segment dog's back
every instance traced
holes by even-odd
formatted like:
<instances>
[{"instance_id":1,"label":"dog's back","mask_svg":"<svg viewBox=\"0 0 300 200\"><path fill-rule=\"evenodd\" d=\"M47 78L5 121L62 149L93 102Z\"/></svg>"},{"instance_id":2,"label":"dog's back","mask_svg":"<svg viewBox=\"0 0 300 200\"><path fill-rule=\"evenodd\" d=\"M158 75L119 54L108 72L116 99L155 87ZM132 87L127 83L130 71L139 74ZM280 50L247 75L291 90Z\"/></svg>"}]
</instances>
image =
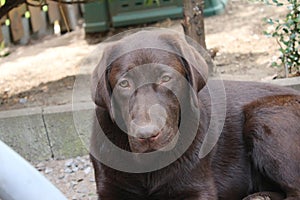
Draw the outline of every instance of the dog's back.
<instances>
[{"instance_id":1,"label":"dog's back","mask_svg":"<svg viewBox=\"0 0 300 200\"><path fill-rule=\"evenodd\" d=\"M210 98L207 98L212 91L209 91L209 84L223 84L226 92L226 114L225 123L220 137L218 141L213 159L213 170L219 196L220 199L232 199L237 196L240 200L244 195L262 191L272 191L282 193L282 188L287 187L285 184L292 185L293 190L297 190L297 186L294 179L298 177L298 182L300 175L294 170L300 171L300 158L296 156L299 152L300 140L300 128L297 122L300 122L300 93L294 90L269 84L252 82L223 81L223 83L216 81L209 81L208 86L199 93L199 97L207 108L210 109ZM280 168L276 168L281 164L286 163ZM292 170L287 169L292 166ZM277 106L277 110L273 108ZM279 155L283 155L282 159Z\"/></svg>"}]
</instances>

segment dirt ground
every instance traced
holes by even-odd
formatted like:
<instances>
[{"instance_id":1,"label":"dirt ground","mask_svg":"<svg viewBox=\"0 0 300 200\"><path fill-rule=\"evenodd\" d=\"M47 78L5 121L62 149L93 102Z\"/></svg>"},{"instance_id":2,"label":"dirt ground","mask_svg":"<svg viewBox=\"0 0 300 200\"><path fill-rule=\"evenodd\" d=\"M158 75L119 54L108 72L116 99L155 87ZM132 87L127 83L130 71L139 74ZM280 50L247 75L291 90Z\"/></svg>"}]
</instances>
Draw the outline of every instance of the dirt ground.
<instances>
[{"instance_id":1,"label":"dirt ground","mask_svg":"<svg viewBox=\"0 0 300 200\"><path fill-rule=\"evenodd\" d=\"M8 57L0 58L0 111L4 110L36 106L58 105L63 104L70 103L75 76L79 74L90 74L95 64L86 59L96 47L96 44L89 44L85 38L84 31L81 27L79 30L64 35L59 37L50 36L37 41L32 41L30 45L22 46L15 46L10 48L11 53ZM211 17L205 19L206 36L207 48L215 48L219 51L215 57L216 71L221 74L224 79L245 80L250 80L259 81L265 79L271 79L274 75L282 73L280 69L271 67L271 62L278 57L278 46L275 39L264 36L263 31L268 29L268 26L264 24L263 18L268 17L277 17L285 14L284 8L280 9L256 3L240 0L229 0L225 13L220 15ZM55 161L46 161L39 164L35 163L38 169L44 174L59 188L65 193L68 199L96 199L95 194L95 183L93 179L93 172L87 157L74 158L71 165L69 160ZM180 20L166 21L154 24L150 26L170 27L174 29L180 30ZM96 57L101 57L100 53L94 52Z\"/></svg>"},{"instance_id":2,"label":"dirt ground","mask_svg":"<svg viewBox=\"0 0 300 200\"><path fill-rule=\"evenodd\" d=\"M90 73L95 65L89 65L82 71L82 64L96 47L96 44L89 44L91 40L98 41L100 37L90 38L88 43L85 39L84 31L82 28L78 30L64 35L60 37L49 36L37 41L32 41L30 45L12 47L10 55L0 59L0 110L37 106L64 104L69 103L74 80L74 76L80 73ZM274 38L268 38L261 33L269 27L263 23L263 18L268 17L276 17L284 14L284 9L280 9L256 3L239 0L231 0L228 4L227 8L224 14L206 18L205 23L207 48L215 48L219 51L215 59L216 71L221 74L224 79L247 80L253 80L258 81L280 73L279 69L271 67L270 64L278 55L278 46ZM166 19L166 21L154 24L150 24L149 26L169 27L173 29L181 30L180 20L171 21ZM125 29L120 29L109 33L106 37L111 35ZM101 57L101 51L98 57Z\"/></svg>"}]
</instances>

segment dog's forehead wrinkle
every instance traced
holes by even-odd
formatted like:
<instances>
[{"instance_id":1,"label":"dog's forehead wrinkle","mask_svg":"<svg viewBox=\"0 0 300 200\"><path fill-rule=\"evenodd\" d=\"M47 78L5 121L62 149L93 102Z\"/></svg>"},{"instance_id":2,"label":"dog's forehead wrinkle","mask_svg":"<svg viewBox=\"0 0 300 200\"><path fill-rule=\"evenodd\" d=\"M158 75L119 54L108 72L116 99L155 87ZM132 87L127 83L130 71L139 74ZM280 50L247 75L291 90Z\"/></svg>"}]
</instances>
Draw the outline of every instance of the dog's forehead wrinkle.
<instances>
[{"instance_id":1,"label":"dog's forehead wrinkle","mask_svg":"<svg viewBox=\"0 0 300 200\"><path fill-rule=\"evenodd\" d=\"M136 81L142 82L145 81L154 81L159 78L162 73L166 71L170 71L170 67L171 68L179 72L180 74L185 75L185 70L180 59L179 60L178 56L166 51L157 49L149 49L145 48L145 49L136 50L125 54L116 59L112 64L112 79L118 79L128 73L132 73L133 77L135 77ZM142 66L146 66L147 67L143 67L143 70L131 70ZM115 83L117 81L111 81ZM127 76L130 78L131 76Z\"/></svg>"}]
</instances>

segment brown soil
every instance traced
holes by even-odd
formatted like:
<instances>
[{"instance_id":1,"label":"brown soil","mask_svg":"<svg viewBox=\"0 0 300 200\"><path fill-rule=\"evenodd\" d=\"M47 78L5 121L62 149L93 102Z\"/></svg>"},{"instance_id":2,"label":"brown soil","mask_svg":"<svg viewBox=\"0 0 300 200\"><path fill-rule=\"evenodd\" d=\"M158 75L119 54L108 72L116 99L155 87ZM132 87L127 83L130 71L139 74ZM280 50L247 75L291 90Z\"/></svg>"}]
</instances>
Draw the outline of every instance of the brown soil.
<instances>
[{"instance_id":1,"label":"brown soil","mask_svg":"<svg viewBox=\"0 0 300 200\"><path fill-rule=\"evenodd\" d=\"M119 32L129 28L125 28L112 31L102 37L89 37L89 40L85 40L83 29L57 37L50 36L38 41L32 41L32 44L25 46L18 46L11 48L11 55L0 59L0 110L4 110L35 106L41 106L62 104L69 103L72 92L72 87L76 74L82 73L81 64L85 62L84 59L89 55L96 46L93 42L102 40L117 32ZM270 78L279 72L278 68L273 68L270 64L278 55L278 46L275 39L264 36L262 32L269 27L263 23L263 17L277 17L284 14L284 9L280 9L270 6L238 0L233 0L229 2L225 13L221 15L205 18L206 38L208 48L214 48L219 51L215 57L216 71L222 75L224 79L251 80L258 81L266 78ZM149 25L151 26L170 27L181 31L180 20L174 21L166 20L166 21ZM94 65L88 65L84 73L90 73Z\"/></svg>"}]
</instances>

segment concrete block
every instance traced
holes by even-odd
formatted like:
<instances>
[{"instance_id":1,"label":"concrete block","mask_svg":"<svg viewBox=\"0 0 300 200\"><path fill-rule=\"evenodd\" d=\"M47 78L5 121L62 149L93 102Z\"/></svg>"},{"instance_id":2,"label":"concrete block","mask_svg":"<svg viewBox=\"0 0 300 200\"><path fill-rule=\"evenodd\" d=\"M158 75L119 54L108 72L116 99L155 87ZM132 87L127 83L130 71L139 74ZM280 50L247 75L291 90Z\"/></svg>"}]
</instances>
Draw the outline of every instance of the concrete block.
<instances>
[{"instance_id":1,"label":"concrete block","mask_svg":"<svg viewBox=\"0 0 300 200\"><path fill-rule=\"evenodd\" d=\"M48 141L46 132L43 121L41 108L29 108L25 109L7 111L0 112L0 139L26 159L30 161L39 161L49 159L51 158L51 152Z\"/></svg>"},{"instance_id":2,"label":"concrete block","mask_svg":"<svg viewBox=\"0 0 300 200\"><path fill-rule=\"evenodd\" d=\"M283 86L292 88L297 90L300 91L300 77L293 77L291 78L287 78L279 79L271 80L270 83L271 83Z\"/></svg>"},{"instance_id":3,"label":"concrete block","mask_svg":"<svg viewBox=\"0 0 300 200\"><path fill-rule=\"evenodd\" d=\"M91 109L91 104L81 103L83 104L65 105L48 107L44 108L44 119L48 134L54 158L59 158L59 159L77 156L84 155L88 153L88 148L87 144L82 141L88 141L87 138L90 134L91 130L91 122L89 116L93 109ZM74 112L76 117L76 126L75 124L73 116ZM82 140L83 137L87 137Z\"/></svg>"},{"instance_id":4,"label":"concrete block","mask_svg":"<svg viewBox=\"0 0 300 200\"><path fill-rule=\"evenodd\" d=\"M90 138L92 129L93 121L93 117L95 113L94 104L91 100L90 102L85 103L81 103L73 104L73 115L74 125L76 129L78 135L81 140L88 150L90 146Z\"/></svg>"}]
</instances>

